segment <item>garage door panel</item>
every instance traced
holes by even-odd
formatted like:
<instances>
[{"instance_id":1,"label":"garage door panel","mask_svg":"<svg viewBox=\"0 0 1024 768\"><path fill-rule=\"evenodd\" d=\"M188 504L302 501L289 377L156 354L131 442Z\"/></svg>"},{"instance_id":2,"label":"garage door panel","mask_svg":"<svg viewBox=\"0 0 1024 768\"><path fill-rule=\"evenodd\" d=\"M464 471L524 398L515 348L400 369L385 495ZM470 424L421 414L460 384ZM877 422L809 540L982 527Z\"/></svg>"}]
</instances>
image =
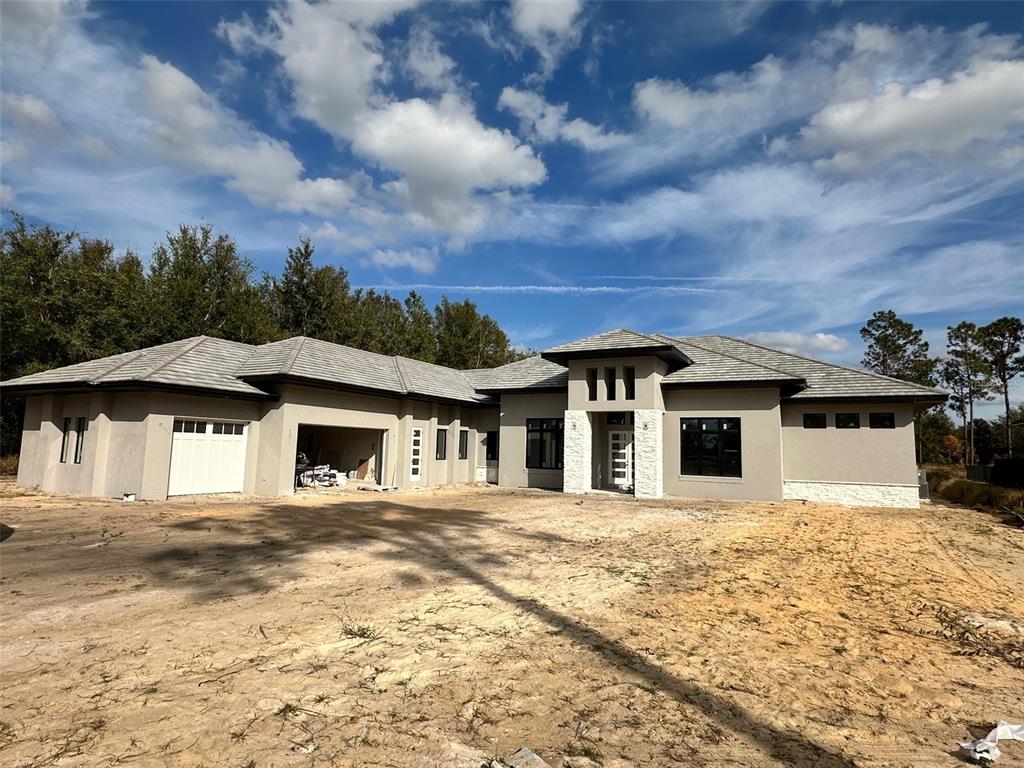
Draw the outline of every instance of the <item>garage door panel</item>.
<instances>
[{"instance_id":1,"label":"garage door panel","mask_svg":"<svg viewBox=\"0 0 1024 768\"><path fill-rule=\"evenodd\" d=\"M232 422L205 422L176 419L173 430L168 495L184 495L235 492L241 492L243 488L247 433L247 426Z\"/></svg>"}]
</instances>

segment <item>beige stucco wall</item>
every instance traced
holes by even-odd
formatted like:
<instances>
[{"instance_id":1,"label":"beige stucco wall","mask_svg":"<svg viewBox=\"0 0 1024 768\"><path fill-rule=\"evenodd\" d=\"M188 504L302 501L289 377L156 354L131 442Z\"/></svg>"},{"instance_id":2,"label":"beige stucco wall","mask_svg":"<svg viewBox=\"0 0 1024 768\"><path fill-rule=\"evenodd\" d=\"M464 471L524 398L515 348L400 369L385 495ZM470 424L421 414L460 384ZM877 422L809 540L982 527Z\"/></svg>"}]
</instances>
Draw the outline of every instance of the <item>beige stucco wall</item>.
<instances>
[{"instance_id":1,"label":"beige stucco wall","mask_svg":"<svg viewBox=\"0 0 1024 768\"><path fill-rule=\"evenodd\" d=\"M783 475L786 480L852 483L917 485L913 407L905 404L860 403L831 405L793 403L782 406ZM896 429L869 429L869 412L894 412ZM838 413L860 412L861 429L836 429L834 415ZM803 413L827 413L827 429L803 429Z\"/></svg>"},{"instance_id":2,"label":"beige stucco wall","mask_svg":"<svg viewBox=\"0 0 1024 768\"><path fill-rule=\"evenodd\" d=\"M666 363L653 356L582 359L570 360L568 365L569 377L567 410L606 411L631 411L637 409L647 409L660 410L664 408L661 381L667 370ZM634 366L636 379L634 400L626 400L622 369L627 366ZM589 401L586 374L587 368L597 368L597 400ZM605 380L605 368L615 368L616 374L615 398L609 400Z\"/></svg>"},{"instance_id":3,"label":"beige stucco wall","mask_svg":"<svg viewBox=\"0 0 1024 768\"><path fill-rule=\"evenodd\" d=\"M684 497L759 500L777 500L782 498L782 451L780 394L776 387L747 388L699 389L667 389L664 394L666 411L664 417L664 490L667 495ZM680 419L684 417L732 417L741 419L741 478L685 476L681 474L681 448Z\"/></svg>"},{"instance_id":4,"label":"beige stucco wall","mask_svg":"<svg viewBox=\"0 0 1024 768\"><path fill-rule=\"evenodd\" d=\"M565 393L505 394L501 395L498 481L500 486L517 487L536 487L562 490L563 472L559 470L549 470L525 469L526 447L526 420L532 418L564 418L567 399Z\"/></svg>"}]
</instances>

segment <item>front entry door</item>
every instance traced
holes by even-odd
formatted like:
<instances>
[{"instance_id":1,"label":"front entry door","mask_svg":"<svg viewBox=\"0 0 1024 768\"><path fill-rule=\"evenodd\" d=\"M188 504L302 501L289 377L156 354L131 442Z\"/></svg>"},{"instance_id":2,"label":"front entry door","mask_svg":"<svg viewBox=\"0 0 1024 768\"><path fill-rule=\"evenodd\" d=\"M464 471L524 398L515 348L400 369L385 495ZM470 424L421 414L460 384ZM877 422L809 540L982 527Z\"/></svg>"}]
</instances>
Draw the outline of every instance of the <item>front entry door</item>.
<instances>
[{"instance_id":1,"label":"front entry door","mask_svg":"<svg viewBox=\"0 0 1024 768\"><path fill-rule=\"evenodd\" d=\"M609 452L610 482L613 488L628 489L633 488L633 433L629 430L617 430L609 432Z\"/></svg>"}]
</instances>

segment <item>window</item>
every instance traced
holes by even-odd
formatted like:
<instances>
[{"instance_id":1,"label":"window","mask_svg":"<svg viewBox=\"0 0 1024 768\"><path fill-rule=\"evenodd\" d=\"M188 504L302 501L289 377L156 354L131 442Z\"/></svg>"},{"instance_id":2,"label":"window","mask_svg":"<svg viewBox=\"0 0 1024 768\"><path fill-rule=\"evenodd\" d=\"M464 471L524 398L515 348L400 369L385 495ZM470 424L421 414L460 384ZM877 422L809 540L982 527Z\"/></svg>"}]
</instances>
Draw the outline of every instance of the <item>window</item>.
<instances>
[{"instance_id":1,"label":"window","mask_svg":"<svg viewBox=\"0 0 1024 768\"><path fill-rule=\"evenodd\" d=\"M636 371L635 367L627 366L622 369L623 371L624 399L628 400L635 400L635 375Z\"/></svg>"},{"instance_id":2,"label":"window","mask_svg":"<svg viewBox=\"0 0 1024 768\"><path fill-rule=\"evenodd\" d=\"M626 412L620 412L608 412L607 417L607 424L610 426L623 426L627 424L627 416Z\"/></svg>"},{"instance_id":3,"label":"window","mask_svg":"<svg viewBox=\"0 0 1024 768\"><path fill-rule=\"evenodd\" d=\"M84 439L87 428L88 421L86 417L77 417L76 422L76 438L74 456L74 464L81 464L84 443Z\"/></svg>"},{"instance_id":4,"label":"window","mask_svg":"<svg viewBox=\"0 0 1024 768\"><path fill-rule=\"evenodd\" d=\"M860 413L838 413L835 415L836 427L838 429L860 429Z\"/></svg>"},{"instance_id":5,"label":"window","mask_svg":"<svg viewBox=\"0 0 1024 768\"><path fill-rule=\"evenodd\" d=\"M586 380L588 396L589 401L597 401L597 368L586 368Z\"/></svg>"},{"instance_id":6,"label":"window","mask_svg":"<svg viewBox=\"0 0 1024 768\"><path fill-rule=\"evenodd\" d=\"M438 460L445 460L447 452L447 430L443 429L438 429L437 432L436 451L435 458Z\"/></svg>"},{"instance_id":7,"label":"window","mask_svg":"<svg viewBox=\"0 0 1024 768\"><path fill-rule=\"evenodd\" d=\"M891 412L873 412L869 414L869 425L871 429L895 429L895 414Z\"/></svg>"},{"instance_id":8,"label":"window","mask_svg":"<svg viewBox=\"0 0 1024 768\"><path fill-rule=\"evenodd\" d=\"M459 451L458 456L460 460L464 460L468 459L469 430L461 429L459 435Z\"/></svg>"},{"instance_id":9,"label":"window","mask_svg":"<svg viewBox=\"0 0 1024 768\"><path fill-rule=\"evenodd\" d=\"M617 396L616 393L616 371L615 367L606 367L604 370L604 374L606 389L606 400L615 400Z\"/></svg>"},{"instance_id":10,"label":"window","mask_svg":"<svg viewBox=\"0 0 1024 768\"><path fill-rule=\"evenodd\" d=\"M554 469L561 470L563 466L564 419L527 419L526 465L527 469Z\"/></svg>"},{"instance_id":11,"label":"window","mask_svg":"<svg viewBox=\"0 0 1024 768\"><path fill-rule=\"evenodd\" d=\"M681 423L681 474L686 475L741 477L741 435L739 418L682 418Z\"/></svg>"},{"instance_id":12,"label":"window","mask_svg":"<svg viewBox=\"0 0 1024 768\"><path fill-rule=\"evenodd\" d=\"M71 417L64 417L62 427L62 439L60 457L60 463L66 463L68 450L69 436L71 421Z\"/></svg>"},{"instance_id":13,"label":"window","mask_svg":"<svg viewBox=\"0 0 1024 768\"><path fill-rule=\"evenodd\" d=\"M486 434L486 461L498 461L499 451L499 431L488 431Z\"/></svg>"},{"instance_id":14,"label":"window","mask_svg":"<svg viewBox=\"0 0 1024 768\"><path fill-rule=\"evenodd\" d=\"M803 429L825 429L827 426L827 417L825 413L803 413Z\"/></svg>"},{"instance_id":15,"label":"window","mask_svg":"<svg viewBox=\"0 0 1024 768\"><path fill-rule=\"evenodd\" d=\"M411 458L410 475L411 479L415 479L419 478L421 470L422 440L422 428L413 428L412 433Z\"/></svg>"},{"instance_id":16,"label":"window","mask_svg":"<svg viewBox=\"0 0 1024 768\"><path fill-rule=\"evenodd\" d=\"M195 433L200 434L206 434L207 430L207 422L203 421L195 421Z\"/></svg>"}]
</instances>

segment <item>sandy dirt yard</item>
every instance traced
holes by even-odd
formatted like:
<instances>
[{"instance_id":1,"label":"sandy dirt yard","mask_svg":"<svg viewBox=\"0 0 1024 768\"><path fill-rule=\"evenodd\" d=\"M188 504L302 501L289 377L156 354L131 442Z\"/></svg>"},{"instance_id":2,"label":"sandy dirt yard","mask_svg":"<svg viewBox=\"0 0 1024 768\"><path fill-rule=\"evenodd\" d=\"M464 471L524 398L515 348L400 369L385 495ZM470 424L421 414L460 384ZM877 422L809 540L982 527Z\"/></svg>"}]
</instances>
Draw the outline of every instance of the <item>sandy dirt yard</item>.
<instances>
[{"instance_id":1,"label":"sandy dirt yard","mask_svg":"<svg viewBox=\"0 0 1024 768\"><path fill-rule=\"evenodd\" d=\"M935 506L914 510L849 509L793 503L654 502L472 487L393 494L358 492L269 501L236 497L137 504L20 492L7 480L0 488L0 520L16 530L0 547L2 618L0 638L0 766L479 766L482 759L529 746L553 766L957 766L957 740L981 736L999 719L1024 722L1024 532L979 512ZM1024 766L1024 743L1007 743L1000 766Z\"/></svg>"}]
</instances>

